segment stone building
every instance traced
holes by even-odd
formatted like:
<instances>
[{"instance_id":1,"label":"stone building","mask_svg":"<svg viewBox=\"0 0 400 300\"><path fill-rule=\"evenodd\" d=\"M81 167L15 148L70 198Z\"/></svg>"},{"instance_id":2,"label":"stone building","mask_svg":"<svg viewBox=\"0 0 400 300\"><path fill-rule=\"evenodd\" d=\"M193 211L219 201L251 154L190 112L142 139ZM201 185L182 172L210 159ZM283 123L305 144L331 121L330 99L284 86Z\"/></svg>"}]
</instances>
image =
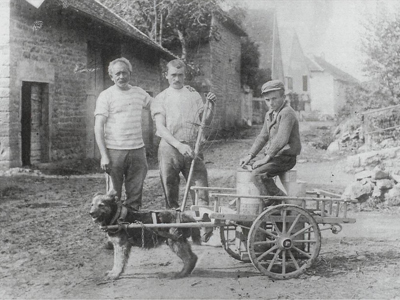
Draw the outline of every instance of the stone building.
<instances>
[{"instance_id":1,"label":"stone building","mask_svg":"<svg viewBox=\"0 0 400 300\"><path fill-rule=\"evenodd\" d=\"M228 129L233 126L240 124L242 117L242 107L241 70L241 37L247 34L231 19L225 15L214 14L212 17L212 27L215 33L207 43L201 44L194 48L190 49L189 54L190 60L196 63L200 68L202 75L198 76L191 84L200 92L203 93L210 90L217 95L217 100L212 130Z\"/></svg>"},{"instance_id":2,"label":"stone building","mask_svg":"<svg viewBox=\"0 0 400 300\"><path fill-rule=\"evenodd\" d=\"M70 159L96 156L97 147L95 143L93 130L94 122L93 112L98 94L112 84L107 73L107 66L110 61L121 56L128 58L134 66L133 85L138 85L154 95L162 90L160 59L168 60L174 58L172 54L155 43L142 33L94 0L1 0L0 5L0 48L0 168L5 168ZM147 113L144 117L144 136L146 144L152 144L152 122Z\"/></svg>"}]
</instances>

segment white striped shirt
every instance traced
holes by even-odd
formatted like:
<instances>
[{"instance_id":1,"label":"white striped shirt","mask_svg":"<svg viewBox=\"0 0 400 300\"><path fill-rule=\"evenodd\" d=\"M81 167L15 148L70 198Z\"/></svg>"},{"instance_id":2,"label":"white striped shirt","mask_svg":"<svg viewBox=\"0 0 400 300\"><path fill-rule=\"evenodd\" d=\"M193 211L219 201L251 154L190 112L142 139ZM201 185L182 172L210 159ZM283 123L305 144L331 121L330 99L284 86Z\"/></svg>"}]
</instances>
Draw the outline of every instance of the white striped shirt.
<instances>
[{"instance_id":1,"label":"white striped shirt","mask_svg":"<svg viewBox=\"0 0 400 300\"><path fill-rule=\"evenodd\" d=\"M121 90L115 85L114 85L100 93L96 103L95 116L100 115L107 117L104 130L105 130L105 142L108 149L126 150L131 149L137 149L143 147L144 145L142 134L142 110L149 107L152 97L142 89L138 87L130 86L130 90Z\"/></svg>"}]
</instances>

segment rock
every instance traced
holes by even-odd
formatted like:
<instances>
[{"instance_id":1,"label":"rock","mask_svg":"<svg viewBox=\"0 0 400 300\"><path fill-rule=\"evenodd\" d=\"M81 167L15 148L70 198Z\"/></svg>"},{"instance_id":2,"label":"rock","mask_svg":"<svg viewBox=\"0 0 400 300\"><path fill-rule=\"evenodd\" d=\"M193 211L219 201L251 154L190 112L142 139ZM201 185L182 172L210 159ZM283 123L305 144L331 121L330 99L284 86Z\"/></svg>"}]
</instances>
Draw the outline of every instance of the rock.
<instances>
[{"instance_id":1,"label":"rock","mask_svg":"<svg viewBox=\"0 0 400 300\"><path fill-rule=\"evenodd\" d=\"M365 144L363 145L357 149L357 152L360 153L364 153L370 150L369 146Z\"/></svg>"},{"instance_id":2,"label":"rock","mask_svg":"<svg viewBox=\"0 0 400 300\"><path fill-rule=\"evenodd\" d=\"M397 148L390 148L384 149L377 151L372 151L356 154L358 155L349 156L347 159L347 163L349 166L356 167L372 165L373 166L379 165L382 161L388 160L395 158L400 157L400 147L395 147Z\"/></svg>"},{"instance_id":3,"label":"rock","mask_svg":"<svg viewBox=\"0 0 400 300\"><path fill-rule=\"evenodd\" d=\"M373 170L373 174L372 178L376 180L385 179L389 179L390 177L389 173L384 171L384 169L379 166L376 166Z\"/></svg>"},{"instance_id":4,"label":"rock","mask_svg":"<svg viewBox=\"0 0 400 300\"><path fill-rule=\"evenodd\" d=\"M354 155L356 156L351 156L347 157L347 165L350 167L356 168L361 167L361 160L359 155Z\"/></svg>"},{"instance_id":5,"label":"rock","mask_svg":"<svg viewBox=\"0 0 400 300\"><path fill-rule=\"evenodd\" d=\"M380 198L382 195L382 190L377 186L375 186L372 193L372 197L376 198Z\"/></svg>"},{"instance_id":6,"label":"rock","mask_svg":"<svg viewBox=\"0 0 400 300\"><path fill-rule=\"evenodd\" d=\"M355 169L353 169L355 174L359 173L363 171L365 171L365 167L359 167Z\"/></svg>"},{"instance_id":7,"label":"rock","mask_svg":"<svg viewBox=\"0 0 400 300\"><path fill-rule=\"evenodd\" d=\"M334 136L338 135L341 131L341 130L340 126L337 126L334 131L333 134Z\"/></svg>"},{"instance_id":8,"label":"rock","mask_svg":"<svg viewBox=\"0 0 400 300\"><path fill-rule=\"evenodd\" d=\"M357 181L347 186L343 194L342 195L342 199L356 199L362 202L366 201L369 197L373 191L374 185L373 183L367 180L362 181Z\"/></svg>"},{"instance_id":9,"label":"rock","mask_svg":"<svg viewBox=\"0 0 400 300\"><path fill-rule=\"evenodd\" d=\"M390 206L399 206L400 204L400 184L396 184L393 188L388 191L385 196L385 199L389 207Z\"/></svg>"},{"instance_id":10,"label":"rock","mask_svg":"<svg viewBox=\"0 0 400 300\"><path fill-rule=\"evenodd\" d=\"M372 156L370 157L365 160L365 165L369 166L373 166L373 167L377 166L381 164L382 160L381 156L378 154L374 156Z\"/></svg>"},{"instance_id":11,"label":"rock","mask_svg":"<svg viewBox=\"0 0 400 300\"><path fill-rule=\"evenodd\" d=\"M327 152L334 153L340 151L340 143L337 141L332 142L329 146L328 145Z\"/></svg>"},{"instance_id":12,"label":"rock","mask_svg":"<svg viewBox=\"0 0 400 300\"><path fill-rule=\"evenodd\" d=\"M386 139L381 142L379 146L382 148L388 148L393 146L394 145L394 141L393 138L388 138L390 139Z\"/></svg>"},{"instance_id":13,"label":"rock","mask_svg":"<svg viewBox=\"0 0 400 300\"><path fill-rule=\"evenodd\" d=\"M372 178L373 174L373 172L371 171L366 170L355 174L355 179L357 180L361 180L365 178Z\"/></svg>"},{"instance_id":14,"label":"rock","mask_svg":"<svg viewBox=\"0 0 400 300\"><path fill-rule=\"evenodd\" d=\"M388 179L381 179L383 180L378 180L376 183L376 187L377 187L381 190L387 190L392 188L393 186L394 185L392 180Z\"/></svg>"},{"instance_id":15,"label":"rock","mask_svg":"<svg viewBox=\"0 0 400 300\"><path fill-rule=\"evenodd\" d=\"M400 183L400 174L397 174L393 173L392 172L391 177L396 183Z\"/></svg>"},{"instance_id":16,"label":"rock","mask_svg":"<svg viewBox=\"0 0 400 300\"><path fill-rule=\"evenodd\" d=\"M388 191L385 195L385 198L388 202L390 206L390 204L395 205L399 205L400 203L400 185L399 183L395 185L394 184L393 188ZM394 203L398 203L399 204L394 204Z\"/></svg>"},{"instance_id":17,"label":"rock","mask_svg":"<svg viewBox=\"0 0 400 300\"><path fill-rule=\"evenodd\" d=\"M347 141L350 140L350 133L348 132L346 132L342 135L341 140L342 143Z\"/></svg>"}]
</instances>

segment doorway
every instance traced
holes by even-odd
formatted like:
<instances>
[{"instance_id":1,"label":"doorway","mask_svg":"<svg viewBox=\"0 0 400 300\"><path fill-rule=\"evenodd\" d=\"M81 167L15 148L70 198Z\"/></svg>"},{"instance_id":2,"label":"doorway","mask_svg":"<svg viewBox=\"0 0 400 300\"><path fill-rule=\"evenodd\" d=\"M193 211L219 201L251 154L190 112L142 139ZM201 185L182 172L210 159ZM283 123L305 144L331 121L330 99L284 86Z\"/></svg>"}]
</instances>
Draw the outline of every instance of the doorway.
<instances>
[{"instance_id":1,"label":"doorway","mask_svg":"<svg viewBox=\"0 0 400 300\"><path fill-rule=\"evenodd\" d=\"M21 160L22 166L29 166L33 164L48 162L49 160L49 108L48 83L29 82L22 82L21 99Z\"/></svg>"}]
</instances>

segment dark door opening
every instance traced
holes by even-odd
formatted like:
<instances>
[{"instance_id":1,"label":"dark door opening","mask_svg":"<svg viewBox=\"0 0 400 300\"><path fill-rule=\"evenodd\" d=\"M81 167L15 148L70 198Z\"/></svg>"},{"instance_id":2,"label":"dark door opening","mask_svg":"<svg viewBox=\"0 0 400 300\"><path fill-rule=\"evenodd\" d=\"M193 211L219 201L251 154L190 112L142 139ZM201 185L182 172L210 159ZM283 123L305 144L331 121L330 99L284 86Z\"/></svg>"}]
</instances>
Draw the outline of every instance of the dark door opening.
<instances>
[{"instance_id":1,"label":"dark door opening","mask_svg":"<svg viewBox=\"0 0 400 300\"><path fill-rule=\"evenodd\" d=\"M31 151L31 83L27 82L23 82L22 87L22 92L21 115L21 154L22 166L27 166L31 165L30 155Z\"/></svg>"},{"instance_id":2,"label":"dark door opening","mask_svg":"<svg viewBox=\"0 0 400 300\"><path fill-rule=\"evenodd\" d=\"M21 109L21 158L22 166L28 166L35 163L48 162L49 160L49 107L48 84L44 83L28 82L22 82Z\"/></svg>"}]
</instances>

